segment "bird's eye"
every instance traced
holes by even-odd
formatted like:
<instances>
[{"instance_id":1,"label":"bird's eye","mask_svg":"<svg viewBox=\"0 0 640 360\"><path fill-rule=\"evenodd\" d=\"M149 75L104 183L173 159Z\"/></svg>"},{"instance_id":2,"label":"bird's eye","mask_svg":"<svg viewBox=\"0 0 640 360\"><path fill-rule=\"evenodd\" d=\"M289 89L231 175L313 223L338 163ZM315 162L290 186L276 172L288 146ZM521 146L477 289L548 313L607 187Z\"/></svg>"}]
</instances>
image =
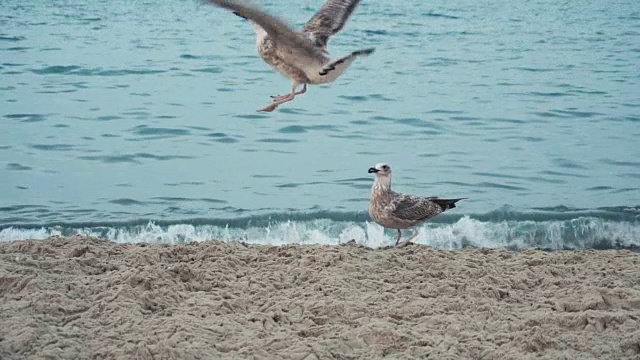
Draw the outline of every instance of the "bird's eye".
<instances>
[{"instance_id":1,"label":"bird's eye","mask_svg":"<svg viewBox=\"0 0 640 360\"><path fill-rule=\"evenodd\" d=\"M386 165L381 168L384 170L388 170L388 165L387 167Z\"/></svg>"}]
</instances>

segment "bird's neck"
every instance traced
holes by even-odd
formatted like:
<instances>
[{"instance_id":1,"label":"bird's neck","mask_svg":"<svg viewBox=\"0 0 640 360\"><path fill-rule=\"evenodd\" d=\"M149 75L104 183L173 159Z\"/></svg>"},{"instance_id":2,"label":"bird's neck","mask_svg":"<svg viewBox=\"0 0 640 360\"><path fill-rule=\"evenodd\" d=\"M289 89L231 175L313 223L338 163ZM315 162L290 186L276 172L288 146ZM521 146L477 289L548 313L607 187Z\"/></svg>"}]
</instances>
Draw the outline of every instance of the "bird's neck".
<instances>
[{"instance_id":1,"label":"bird's neck","mask_svg":"<svg viewBox=\"0 0 640 360\"><path fill-rule=\"evenodd\" d=\"M257 24L253 22L251 22L252 25L255 33L256 33L258 41L262 41L268 34L262 27Z\"/></svg>"},{"instance_id":2,"label":"bird's neck","mask_svg":"<svg viewBox=\"0 0 640 360\"><path fill-rule=\"evenodd\" d=\"M375 178L372 188L372 193L389 192L391 191L391 178L390 176L382 177L381 176Z\"/></svg>"}]
</instances>

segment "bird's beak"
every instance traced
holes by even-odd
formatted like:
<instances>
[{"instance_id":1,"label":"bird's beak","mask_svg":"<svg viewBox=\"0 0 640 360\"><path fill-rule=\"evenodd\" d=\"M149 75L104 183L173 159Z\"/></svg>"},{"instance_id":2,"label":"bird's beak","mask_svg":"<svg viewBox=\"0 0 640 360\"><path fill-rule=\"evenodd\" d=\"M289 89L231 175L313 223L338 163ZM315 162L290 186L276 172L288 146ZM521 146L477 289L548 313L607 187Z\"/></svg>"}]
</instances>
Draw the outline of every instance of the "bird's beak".
<instances>
[{"instance_id":1,"label":"bird's beak","mask_svg":"<svg viewBox=\"0 0 640 360\"><path fill-rule=\"evenodd\" d=\"M241 15L239 12L235 11L232 13L244 19L244 20L248 20L247 19L246 17Z\"/></svg>"},{"instance_id":2,"label":"bird's beak","mask_svg":"<svg viewBox=\"0 0 640 360\"><path fill-rule=\"evenodd\" d=\"M379 170L373 167L372 167L368 169L368 173L375 173L379 172Z\"/></svg>"}]
</instances>

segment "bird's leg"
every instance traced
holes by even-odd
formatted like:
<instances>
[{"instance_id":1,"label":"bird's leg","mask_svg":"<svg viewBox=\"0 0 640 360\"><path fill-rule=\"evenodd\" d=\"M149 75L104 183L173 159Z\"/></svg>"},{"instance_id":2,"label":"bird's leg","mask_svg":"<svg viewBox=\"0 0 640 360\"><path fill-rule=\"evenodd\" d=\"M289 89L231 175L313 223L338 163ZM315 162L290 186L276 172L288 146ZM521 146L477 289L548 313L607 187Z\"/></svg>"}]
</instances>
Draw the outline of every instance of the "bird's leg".
<instances>
[{"instance_id":1,"label":"bird's leg","mask_svg":"<svg viewBox=\"0 0 640 360\"><path fill-rule=\"evenodd\" d=\"M297 92L295 90L297 86L294 86L292 90L292 94L293 93L295 97L295 95L300 95L305 93L307 88L307 84L303 84L303 87L301 91ZM291 94L287 94L285 95L275 95L271 96L274 102L284 99L290 96Z\"/></svg>"},{"instance_id":2,"label":"bird's leg","mask_svg":"<svg viewBox=\"0 0 640 360\"><path fill-rule=\"evenodd\" d=\"M269 112L274 111L277 107L283 103L293 100L295 96L295 93L290 93L292 94L284 95L283 98L282 98L263 108L258 110L260 112Z\"/></svg>"},{"instance_id":3,"label":"bird's leg","mask_svg":"<svg viewBox=\"0 0 640 360\"><path fill-rule=\"evenodd\" d=\"M270 112L274 110L280 105L283 103L288 102L294 99L297 94L300 94L306 92L306 84L304 84L303 90L300 91L302 92L296 92L295 90L297 86L294 86L290 94L279 96L276 100L275 98L273 103L257 111L262 112Z\"/></svg>"},{"instance_id":4,"label":"bird's leg","mask_svg":"<svg viewBox=\"0 0 640 360\"><path fill-rule=\"evenodd\" d=\"M418 230L416 228L412 228L411 231L412 231L412 235L409 239L405 240L408 242L412 240L418 236L419 234Z\"/></svg>"},{"instance_id":5,"label":"bird's leg","mask_svg":"<svg viewBox=\"0 0 640 360\"><path fill-rule=\"evenodd\" d=\"M399 236L397 243L396 241L396 247L399 248L403 247L407 245L419 234L417 230L414 228L411 229L412 234L409 238L405 240L400 243L398 243L398 242L400 238Z\"/></svg>"},{"instance_id":6,"label":"bird's leg","mask_svg":"<svg viewBox=\"0 0 640 360\"><path fill-rule=\"evenodd\" d=\"M396 229L398 230L398 235L397 240L395 246L397 246L401 238L402 234L400 229Z\"/></svg>"}]
</instances>

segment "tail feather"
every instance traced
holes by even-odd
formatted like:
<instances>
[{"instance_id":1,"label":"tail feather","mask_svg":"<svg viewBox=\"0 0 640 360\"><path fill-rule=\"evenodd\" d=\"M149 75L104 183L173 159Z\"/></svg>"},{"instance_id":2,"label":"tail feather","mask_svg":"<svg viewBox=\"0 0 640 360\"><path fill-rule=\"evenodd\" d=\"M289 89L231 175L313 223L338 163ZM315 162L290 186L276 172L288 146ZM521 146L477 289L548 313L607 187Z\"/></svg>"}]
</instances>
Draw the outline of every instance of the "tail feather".
<instances>
[{"instance_id":1,"label":"tail feather","mask_svg":"<svg viewBox=\"0 0 640 360\"><path fill-rule=\"evenodd\" d=\"M375 51L375 48L369 48L352 52L348 55L338 59L332 61L325 65L319 73L320 76L325 76L333 71L338 70L340 73L358 57L365 57L371 54Z\"/></svg>"},{"instance_id":2,"label":"tail feather","mask_svg":"<svg viewBox=\"0 0 640 360\"><path fill-rule=\"evenodd\" d=\"M444 199L435 197L433 198L428 199L441 207L443 212L449 209L456 208L456 207L455 203L466 198L448 199Z\"/></svg>"}]
</instances>

